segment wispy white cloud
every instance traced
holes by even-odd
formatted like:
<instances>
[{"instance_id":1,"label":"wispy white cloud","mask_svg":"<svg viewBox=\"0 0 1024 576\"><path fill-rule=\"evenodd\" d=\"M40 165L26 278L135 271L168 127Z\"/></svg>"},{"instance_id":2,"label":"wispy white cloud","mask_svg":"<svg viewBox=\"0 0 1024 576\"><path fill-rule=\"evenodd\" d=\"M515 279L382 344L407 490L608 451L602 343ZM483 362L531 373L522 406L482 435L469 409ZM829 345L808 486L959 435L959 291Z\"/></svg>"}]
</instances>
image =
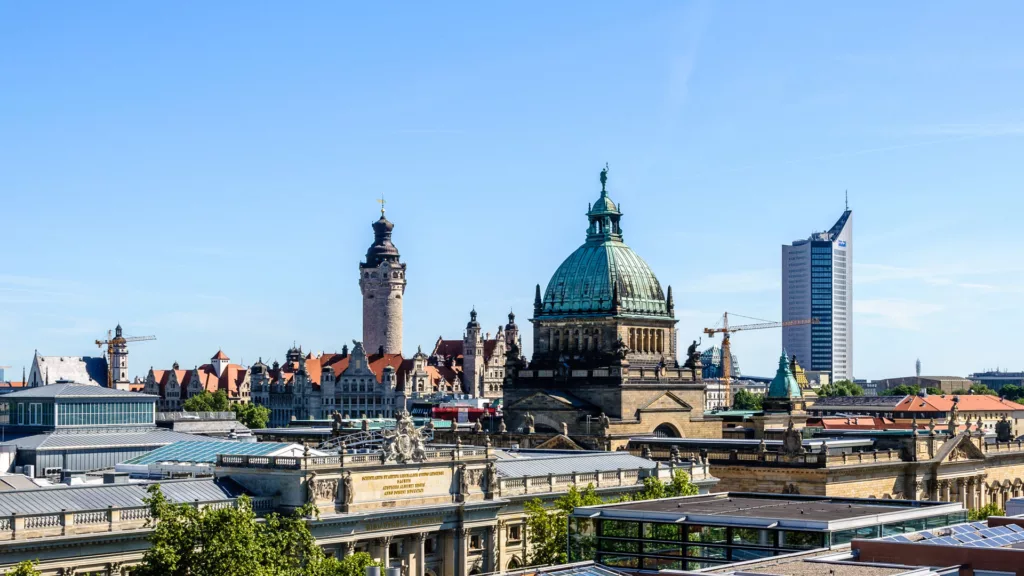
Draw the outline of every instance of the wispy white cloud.
<instances>
[{"instance_id":1,"label":"wispy white cloud","mask_svg":"<svg viewBox=\"0 0 1024 576\"><path fill-rule=\"evenodd\" d=\"M901 134L925 136L951 136L977 138L992 137L1007 135L1017 135L1024 134L1024 121L1009 121L998 123L948 123L911 127L900 131Z\"/></svg>"},{"instance_id":2,"label":"wispy white cloud","mask_svg":"<svg viewBox=\"0 0 1024 576\"><path fill-rule=\"evenodd\" d=\"M690 293L747 293L779 290L781 283L778 270L770 269L762 269L727 273L718 273L706 275L683 284L680 291Z\"/></svg>"},{"instance_id":3,"label":"wispy white cloud","mask_svg":"<svg viewBox=\"0 0 1024 576\"><path fill-rule=\"evenodd\" d=\"M997 269L966 266L951 263L940 267L904 267L876 264L855 264L854 278L857 285L904 281L914 281L934 286L947 286L968 290L995 293L1021 293L1022 289L1016 281L1015 275L1024 271L1013 267ZM977 279L982 277L995 277L1003 279L1005 283L979 282Z\"/></svg>"},{"instance_id":4,"label":"wispy white cloud","mask_svg":"<svg viewBox=\"0 0 1024 576\"><path fill-rule=\"evenodd\" d=\"M903 330L916 330L920 329L919 321L922 317L942 311L945 307L932 303L901 299L866 299L868 300L854 300L854 310L855 322L862 322L870 325Z\"/></svg>"}]
</instances>

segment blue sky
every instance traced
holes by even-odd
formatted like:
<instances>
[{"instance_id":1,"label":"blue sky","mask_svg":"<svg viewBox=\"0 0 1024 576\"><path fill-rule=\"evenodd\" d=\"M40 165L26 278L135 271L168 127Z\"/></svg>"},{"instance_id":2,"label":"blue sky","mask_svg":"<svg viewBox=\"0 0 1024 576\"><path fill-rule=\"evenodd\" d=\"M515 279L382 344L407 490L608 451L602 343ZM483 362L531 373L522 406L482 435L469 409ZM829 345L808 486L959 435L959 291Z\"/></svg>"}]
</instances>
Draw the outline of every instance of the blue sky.
<instances>
[{"instance_id":1,"label":"blue sky","mask_svg":"<svg viewBox=\"0 0 1024 576\"><path fill-rule=\"evenodd\" d=\"M534 290L584 238L586 205L599 194L598 170L609 161L611 197L623 205L625 239L675 291L680 341L687 342L726 311L762 318L780 317L780 245L829 227L842 212L845 189L854 212L854 365L857 378L909 375L918 356L929 374L962 374L993 367L1024 369L1014 328L1022 323L1021 157L1024 153L1024 46L1018 33L1024 6L1016 2L840 3L590 2L352 3L126 2L0 5L0 185L4 231L0 278L0 364L28 365L33 351L66 355L96 353L92 341L120 321L131 334L156 334L160 340L131 347L130 370L204 363L220 347L236 361L281 359L293 340L312 350L333 350L361 335L357 264L365 252L382 193L395 226L395 241L409 267L405 327L406 352L461 333L472 305L492 332L512 307L526 326ZM733 348L745 373L770 374L777 361L782 334L773 330L736 335Z\"/></svg>"}]
</instances>

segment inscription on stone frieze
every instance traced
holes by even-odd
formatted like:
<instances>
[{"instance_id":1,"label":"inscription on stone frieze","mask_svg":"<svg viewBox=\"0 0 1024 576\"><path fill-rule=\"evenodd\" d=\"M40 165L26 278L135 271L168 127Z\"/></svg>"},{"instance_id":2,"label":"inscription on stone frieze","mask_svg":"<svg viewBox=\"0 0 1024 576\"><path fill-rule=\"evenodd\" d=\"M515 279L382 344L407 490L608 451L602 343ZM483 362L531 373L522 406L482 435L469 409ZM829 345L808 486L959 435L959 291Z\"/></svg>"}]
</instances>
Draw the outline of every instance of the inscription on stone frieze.
<instances>
[{"instance_id":1,"label":"inscription on stone frieze","mask_svg":"<svg viewBox=\"0 0 1024 576\"><path fill-rule=\"evenodd\" d=\"M361 501L374 500L390 500L450 494L450 470L438 470L402 471L364 474L359 480L359 489L357 493L357 499Z\"/></svg>"}]
</instances>

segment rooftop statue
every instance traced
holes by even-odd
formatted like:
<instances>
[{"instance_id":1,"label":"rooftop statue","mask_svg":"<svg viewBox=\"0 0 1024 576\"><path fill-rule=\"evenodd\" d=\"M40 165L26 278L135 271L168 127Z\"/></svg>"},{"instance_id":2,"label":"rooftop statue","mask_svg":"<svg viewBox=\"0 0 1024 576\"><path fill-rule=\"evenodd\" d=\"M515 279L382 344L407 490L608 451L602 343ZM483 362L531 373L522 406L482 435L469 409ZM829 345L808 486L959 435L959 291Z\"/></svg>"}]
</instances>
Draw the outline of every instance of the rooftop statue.
<instances>
[{"instance_id":1,"label":"rooftop statue","mask_svg":"<svg viewBox=\"0 0 1024 576\"><path fill-rule=\"evenodd\" d=\"M402 464L413 462L423 462L426 458L425 441L420 430L416 428L410 414L403 410L398 416L395 429L384 431L384 446L382 450L382 459L385 463L393 461Z\"/></svg>"}]
</instances>

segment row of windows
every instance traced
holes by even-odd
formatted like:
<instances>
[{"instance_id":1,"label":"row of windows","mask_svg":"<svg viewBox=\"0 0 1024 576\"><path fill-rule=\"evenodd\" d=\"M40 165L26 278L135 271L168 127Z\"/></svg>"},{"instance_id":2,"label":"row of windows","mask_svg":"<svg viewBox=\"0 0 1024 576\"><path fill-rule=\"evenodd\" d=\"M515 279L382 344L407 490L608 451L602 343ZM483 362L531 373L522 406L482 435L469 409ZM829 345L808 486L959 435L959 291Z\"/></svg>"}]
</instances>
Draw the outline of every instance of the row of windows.
<instances>
[{"instance_id":1,"label":"row of windows","mask_svg":"<svg viewBox=\"0 0 1024 576\"><path fill-rule=\"evenodd\" d=\"M154 424L154 418L155 404L147 402L92 402L87 403L61 404L58 411L58 425L63 426L140 424Z\"/></svg>"}]
</instances>

